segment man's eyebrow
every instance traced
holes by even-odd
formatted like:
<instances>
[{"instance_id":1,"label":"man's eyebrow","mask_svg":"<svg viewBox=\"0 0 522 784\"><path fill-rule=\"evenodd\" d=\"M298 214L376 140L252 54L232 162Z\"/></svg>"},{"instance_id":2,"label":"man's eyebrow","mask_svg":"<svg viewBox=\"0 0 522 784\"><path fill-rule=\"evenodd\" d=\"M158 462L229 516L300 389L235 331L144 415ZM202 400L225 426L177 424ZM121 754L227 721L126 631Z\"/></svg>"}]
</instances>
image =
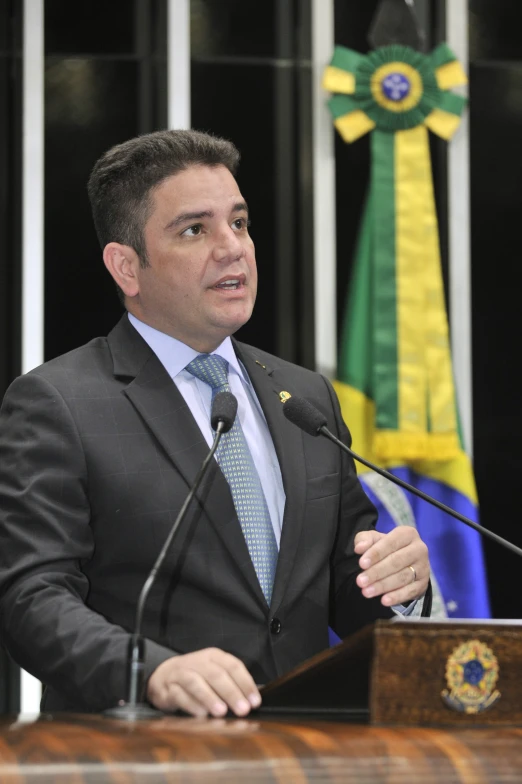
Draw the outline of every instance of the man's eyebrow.
<instances>
[{"instance_id":1,"label":"man's eyebrow","mask_svg":"<svg viewBox=\"0 0 522 784\"><path fill-rule=\"evenodd\" d=\"M206 218L213 218L215 213L210 210L182 213L167 224L165 228L166 231L192 221L197 221ZM233 205L232 211L233 213L240 212L249 212L247 204L244 200Z\"/></svg>"},{"instance_id":2,"label":"man's eyebrow","mask_svg":"<svg viewBox=\"0 0 522 784\"><path fill-rule=\"evenodd\" d=\"M215 216L213 211L206 210L204 211L183 213L179 215L171 221L165 226L166 230L173 228L175 228L180 225L187 222L200 220L204 218L211 218Z\"/></svg>"}]
</instances>

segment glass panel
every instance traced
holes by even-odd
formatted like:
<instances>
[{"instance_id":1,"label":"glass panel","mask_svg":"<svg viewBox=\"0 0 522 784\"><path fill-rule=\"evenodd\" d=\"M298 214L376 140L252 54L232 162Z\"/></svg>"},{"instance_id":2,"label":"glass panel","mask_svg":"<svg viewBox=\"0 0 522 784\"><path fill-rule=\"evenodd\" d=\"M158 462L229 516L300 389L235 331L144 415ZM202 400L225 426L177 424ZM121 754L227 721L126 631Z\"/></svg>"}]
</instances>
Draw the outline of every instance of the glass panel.
<instances>
[{"instance_id":1,"label":"glass panel","mask_svg":"<svg viewBox=\"0 0 522 784\"><path fill-rule=\"evenodd\" d=\"M522 162L519 142L522 137L522 115L520 99L522 92L522 64L510 67L472 67L470 80L472 264L474 428L474 463L483 525L512 541L519 540L520 445L522 441L522 419L520 415L520 390L516 380L520 358L520 293L522 289L521 241L520 234ZM485 550L490 575L505 575L504 579L491 579L490 587L494 616L503 618L520 617L520 599L516 580L520 567L515 555L485 540Z\"/></svg>"},{"instance_id":2,"label":"glass panel","mask_svg":"<svg viewBox=\"0 0 522 784\"><path fill-rule=\"evenodd\" d=\"M252 318L237 334L240 339L269 351L275 352L276 307L275 266L279 261L276 257L275 232L275 140L273 95L274 91L274 68L267 66L241 66L195 63L192 67L192 126L231 139L241 151L242 159L238 179L243 194L249 205L252 221L251 233L255 243L259 275L258 299Z\"/></svg>"},{"instance_id":3,"label":"glass panel","mask_svg":"<svg viewBox=\"0 0 522 784\"><path fill-rule=\"evenodd\" d=\"M191 20L191 52L193 58L223 56L232 56L269 57L275 55L275 13L276 3L284 0L219 0L191 0L190 6Z\"/></svg>"},{"instance_id":4,"label":"glass panel","mask_svg":"<svg viewBox=\"0 0 522 784\"><path fill-rule=\"evenodd\" d=\"M522 25L522 3L517 0L470 0L469 7L469 30L470 60L515 60L522 59L522 39L520 32Z\"/></svg>"}]
</instances>

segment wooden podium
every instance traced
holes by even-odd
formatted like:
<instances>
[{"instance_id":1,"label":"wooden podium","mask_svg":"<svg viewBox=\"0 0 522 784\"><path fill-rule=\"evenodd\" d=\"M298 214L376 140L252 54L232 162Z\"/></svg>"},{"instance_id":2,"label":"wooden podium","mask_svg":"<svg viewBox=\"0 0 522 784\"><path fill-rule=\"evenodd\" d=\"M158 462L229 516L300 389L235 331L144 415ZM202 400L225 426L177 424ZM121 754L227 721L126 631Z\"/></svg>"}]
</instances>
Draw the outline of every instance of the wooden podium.
<instances>
[{"instance_id":1,"label":"wooden podium","mask_svg":"<svg viewBox=\"0 0 522 784\"><path fill-rule=\"evenodd\" d=\"M522 730L515 728L448 728L382 727L303 718L197 719L169 717L131 725L99 716L64 714L53 717L43 716L33 722L8 720L0 724L0 784L308 784L458 784L518 784L522 779Z\"/></svg>"},{"instance_id":2,"label":"wooden podium","mask_svg":"<svg viewBox=\"0 0 522 784\"><path fill-rule=\"evenodd\" d=\"M456 725L479 726L522 724L522 622L493 620L468 621L454 620L439 622L418 618L376 622L338 645L317 655L286 675L262 688L262 713L327 716L387 725Z\"/></svg>"},{"instance_id":3,"label":"wooden podium","mask_svg":"<svg viewBox=\"0 0 522 784\"><path fill-rule=\"evenodd\" d=\"M391 784L480 783L513 784L522 780L522 687L518 676L522 659L522 625L515 622L435 622L424 620L376 623L263 688L264 707L245 719L198 719L170 716L134 723L92 715L57 714L6 720L0 723L0 784L105 784L159 784L164 782L242 784L333 782L348 784ZM456 708L466 695L458 685L463 667L469 688L466 699L487 682L484 699L474 703L472 713ZM448 689L447 672L458 686Z\"/></svg>"}]
</instances>

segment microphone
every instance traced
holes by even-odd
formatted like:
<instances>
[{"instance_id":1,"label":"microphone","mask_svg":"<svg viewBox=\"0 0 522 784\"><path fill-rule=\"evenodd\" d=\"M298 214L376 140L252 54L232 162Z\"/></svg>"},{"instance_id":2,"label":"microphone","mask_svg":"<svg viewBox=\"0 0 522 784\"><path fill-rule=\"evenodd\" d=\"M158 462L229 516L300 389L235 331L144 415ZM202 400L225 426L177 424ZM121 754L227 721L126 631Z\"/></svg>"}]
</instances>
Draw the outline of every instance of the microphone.
<instances>
[{"instance_id":1,"label":"microphone","mask_svg":"<svg viewBox=\"0 0 522 784\"><path fill-rule=\"evenodd\" d=\"M210 420L212 428L216 433L216 437L229 431L232 427L237 413L238 403L237 398L230 392L224 391L216 394L213 400L212 404Z\"/></svg>"},{"instance_id":2,"label":"microphone","mask_svg":"<svg viewBox=\"0 0 522 784\"><path fill-rule=\"evenodd\" d=\"M167 538L141 590L137 603L134 630L129 642L127 657L127 700L119 705L103 712L105 716L131 721L145 719L158 718L164 714L143 701L145 656L145 641L141 634L141 628L144 609L149 593L161 568L178 529L218 447L222 435L232 428L237 412L238 403L236 397L230 392L224 391L216 394L212 401L211 418L211 425L215 433L214 441L174 522Z\"/></svg>"},{"instance_id":3,"label":"microphone","mask_svg":"<svg viewBox=\"0 0 522 784\"><path fill-rule=\"evenodd\" d=\"M315 437L322 435L329 439L356 460L392 482L411 492L427 502L467 525L480 533L519 555L522 556L522 549L437 500L387 471L372 463L356 453L327 429L327 418L311 403L306 399L292 396L285 401L283 408L285 417L308 434Z\"/></svg>"}]
</instances>

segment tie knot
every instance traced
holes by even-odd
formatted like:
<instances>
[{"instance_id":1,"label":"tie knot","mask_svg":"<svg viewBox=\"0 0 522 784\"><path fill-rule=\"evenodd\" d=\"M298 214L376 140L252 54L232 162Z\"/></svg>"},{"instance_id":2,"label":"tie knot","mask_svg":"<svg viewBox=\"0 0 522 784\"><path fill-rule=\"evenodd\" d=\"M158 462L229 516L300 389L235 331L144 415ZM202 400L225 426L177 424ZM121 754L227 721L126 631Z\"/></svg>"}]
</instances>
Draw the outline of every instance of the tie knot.
<instances>
[{"instance_id":1,"label":"tie knot","mask_svg":"<svg viewBox=\"0 0 522 784\"><path fill-rule=\"evenodd\" d=\"M218 355L200 354L186 366L186 370L197 378L206 383L214 390L227 386L228 388L228 361Z\"/></svg>"}]
</instances>

